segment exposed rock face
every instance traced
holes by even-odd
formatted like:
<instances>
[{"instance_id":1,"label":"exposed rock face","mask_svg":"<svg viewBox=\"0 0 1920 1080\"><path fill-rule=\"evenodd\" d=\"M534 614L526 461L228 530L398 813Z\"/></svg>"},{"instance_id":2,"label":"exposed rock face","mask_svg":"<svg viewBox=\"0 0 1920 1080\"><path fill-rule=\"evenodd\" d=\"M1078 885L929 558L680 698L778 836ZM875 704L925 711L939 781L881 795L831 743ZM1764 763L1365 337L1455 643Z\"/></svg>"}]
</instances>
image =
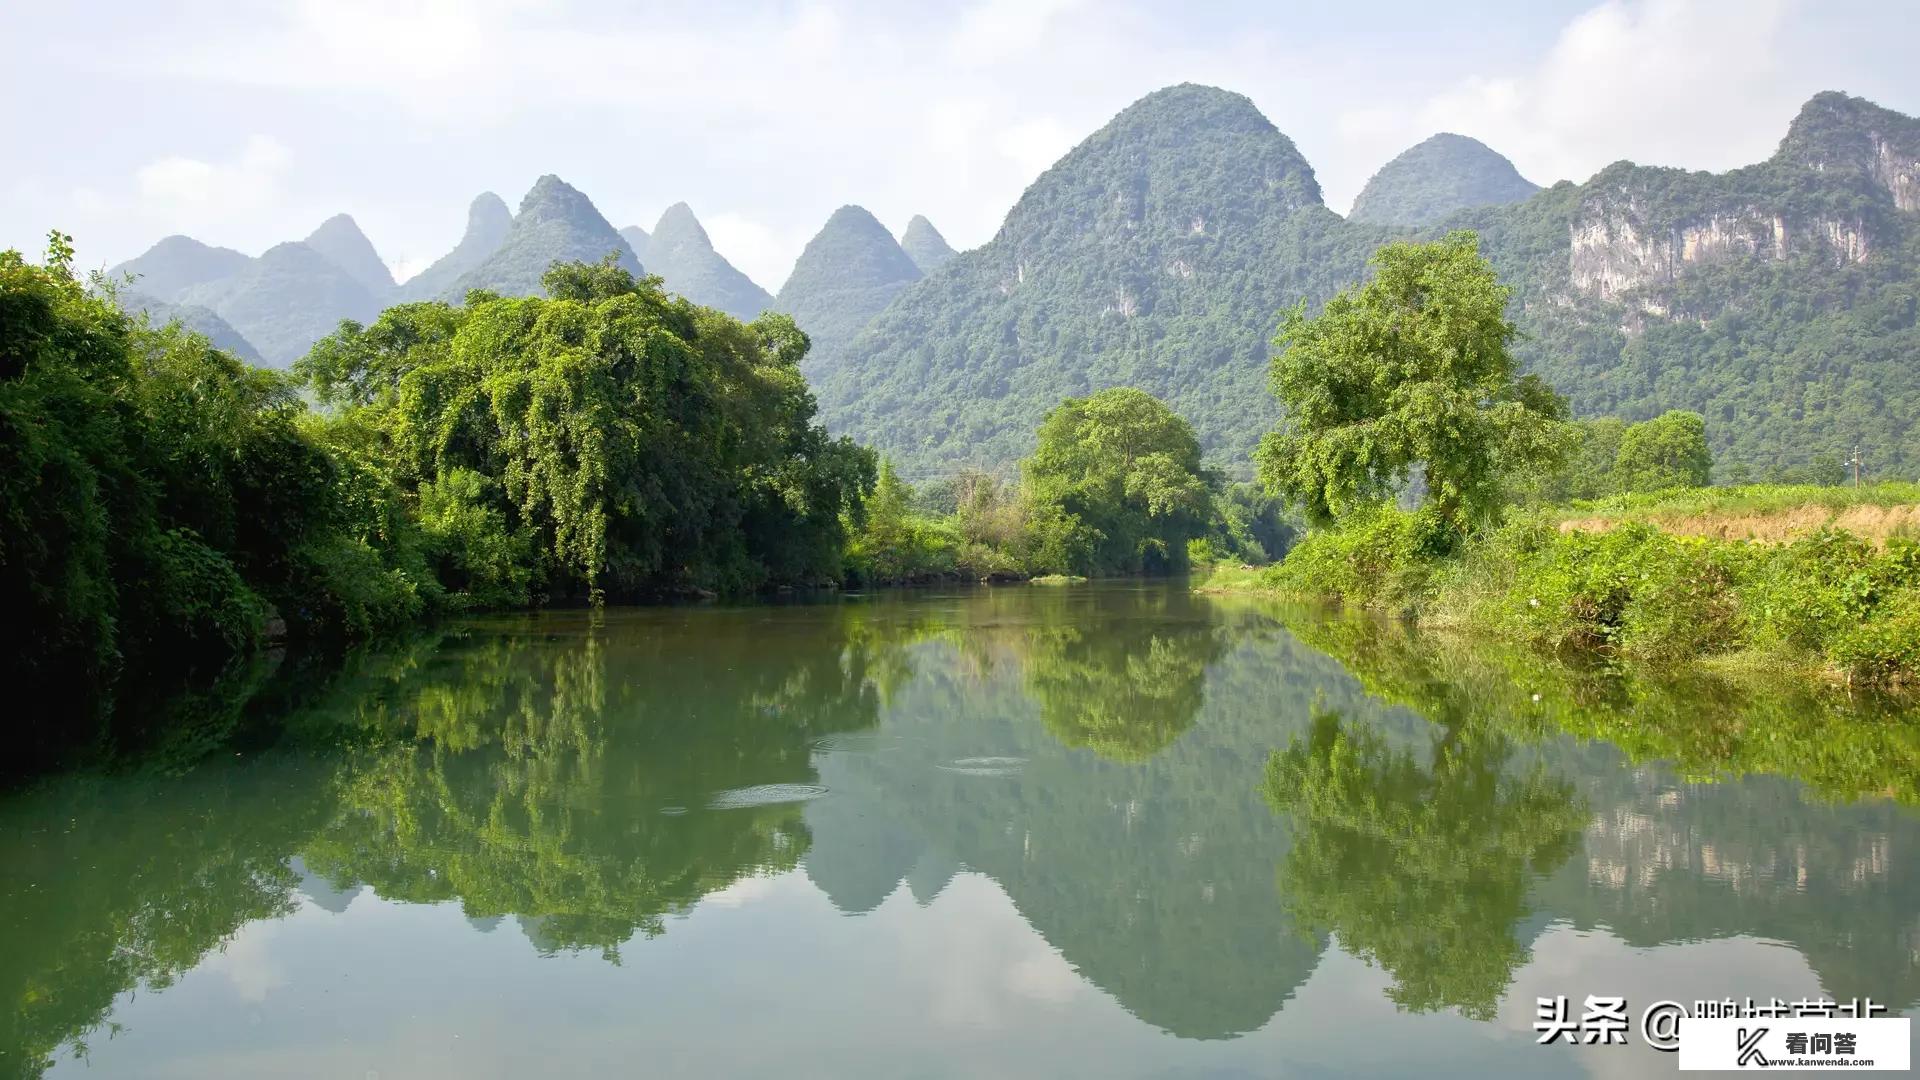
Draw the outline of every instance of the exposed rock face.
<instances>
[{"instance_id":1,"label":"exposed rock face","mask_svg":"<svg viewBox=\"0 0 1920 1080\"><path fill-rule=\"evenodd\" d=\"M445 298L458 303L472 289L486 289L508 296L543 295L541 279L553 262L597 262L611 253L616 255L620 266L639 277L646 272L628 244L603 217L586 196L554 175L542 176L524 198L519 211L498 247L479 265L461 275L445 293Z\"/></svg>"},{"instance_id":2,"label":"exposed rock face","mask_svg":"<svg viewBox=\"0 0 1920 1080\"><path fill-rule=\"evenodd\" d=\"M685 202L670 207L659 220L647 243L649 269L663 278L668 289L697 304L714 308L748 321L771 305L773 297L733 266L714 249L708 235Z\"/></svg>"},{"instance_id":3,"label":"exposed rock face","mask_svg":"<svg viewBox=\"0 0 1920 1080\"><path fill-rule=\"evenodd\" d=\"M1819 171L1863 176L1890 194L1900 211L1920 211L1920 120L1838 92L1824 92L1810 99L1793 122L1776 155L1776 160Z\"/></svg>"},{"instance_id":4,"label":"exposed rock face","mask_svg":"<svg viewBox=\"0 0 1920 1080\"><path fill-rule=\"evenodd\" d=\"M900 240L900 245L923 274L929 274L954 256L956 252L925 216L916 215L911 220Z\"/></svg>"},{"instance_id":5,"label":"exposed rock face","mask_svg":"<svg viewBox=\"0 0 1920 1080\"><path fill-rule=\"evenodd\" d=\"M1920 210L1920 121L1840 93L1826 92L1808 100L1770 161L1717 176L1616 163L1585 184L1570 229L1570 284L1576 292L1599 299L1622 300L1645 312L1664 315L1667 306L1653 294L1703 265L1743 259L1781 260L1806 255L1843 267L1868 261L1901 227L1884 214Z\"/></svg>"},{"instance_id":6,"label":"exposed rock face","mask_svg":"<svg viewBox=\"0 0 1920 1080\"><path fill-rule=\"evenodd\" d=\"M390 271L352 217L346 214L338 214L323 222L303 243L344 270L375 296L383 297L394 289L394 283Z\"/></svg>"},{"instance_id":7,"label":"exposed rock face","mask_svg":"<svg viewBox=\"0 0 1920 1080\"><path fill-rule=\"evenodd\" d=\"M189 288L238 275L252 260L249 256L231 249L211 246L183 235L165 237L138 257L111 268L108 277L119 280L130 274L136 277L131 288L144 296L167 302L175 301Z\"/></svg>"},{"instance_id":8,"label":"exposed rock face","mask_svg":"<svg viewBox=\"0 0 1920 1080\"><path fill-rule=\"evenodd\" d=\"M841 206L805 248L773 306L792 315L811 340L806 369L811 373L831 368L842 350L903 289L922 277L922 270L878 220L860 206Z\"/></svg>"},{"instance_id":9,"label":"exposed rock face","mask_svg":"<svg viewBox=\"0 0 1920 1080\"><path fill-rule=\"evenodd\" d=\"M442 297L462 276L479 266L500 247L512 225L512 214L502 199L492 192L483 192L470 203L466 228L457 246L427 268L398 287L397 297L405 301L428 300Z\"/></svg>"},{"instance_id":10,"label":"exposed rock face","mask_svg":"<svg viewBox=\"0 0 1920 1080\"><path fill-rule=\"evenodd\" d=\"M1356 200L1348 217L1353 221L1384 225L1427 226L1467 208L1521 202L1541 189L1521 176L1509 160L1472 137L1440 132L1388 161L1369 181Z\"/></svg>"},{"instance_id":11,"label":"exposed rock face","mask_svg":"<svg viewBox=\"0 0 1920 1080\"><path fill-rule=\"evenodd\" d=\"M1792 224L1784 214L1761 207L1712 214L1673 224L1649 219L1637 211L1632 199L1593 198L1585 201L1570 228L1570 272L1573 289L1599 299L1616 300L1631 291L1672 284L1694 264L1742 258L1782 259L1799 250L1817 249L1839 266L1867 259L1874 244L1863 221L1819 217ZM1662 304L1641 305L1653 313L1665 313Z\"/></svg>"}]
</instances>

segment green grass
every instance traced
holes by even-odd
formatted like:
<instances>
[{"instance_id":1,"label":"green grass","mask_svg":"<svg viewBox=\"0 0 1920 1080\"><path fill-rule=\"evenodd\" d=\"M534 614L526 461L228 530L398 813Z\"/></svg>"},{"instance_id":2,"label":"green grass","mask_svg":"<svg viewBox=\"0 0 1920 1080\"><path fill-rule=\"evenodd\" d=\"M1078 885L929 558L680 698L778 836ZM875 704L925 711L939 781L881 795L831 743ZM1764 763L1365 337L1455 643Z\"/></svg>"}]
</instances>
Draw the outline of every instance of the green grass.
<instances>
[{"instance_id":1,"label":"green grass","mask_svg":"<svg viewBox=\"0 0 1920 1080\"><path fill-rule=\"evenodd\" d=\"M1595 500L1582 500L1554 510L1563 519L1602 516L1639 517L1654 518L1714 514L1768 514L1812 505L1838 511L1855 506L1894 506L1920 504L1920 484L1900 481L1890 481L1862 486L1776 485L1766 484L1686 489L1654 493L1623 494Z\"/></svg>"},{"instance_id":2,"label":"green grass","mask_svg":"<svg viewBox=\"0 0 1920 1080\"><path fill-rule=\"evenodd\" d=\"M1052 586L1084 583L1088 581L1087 577L1067 574L1047 574L1028 579L1030 584Z\"/></svg>"}]
</instances>

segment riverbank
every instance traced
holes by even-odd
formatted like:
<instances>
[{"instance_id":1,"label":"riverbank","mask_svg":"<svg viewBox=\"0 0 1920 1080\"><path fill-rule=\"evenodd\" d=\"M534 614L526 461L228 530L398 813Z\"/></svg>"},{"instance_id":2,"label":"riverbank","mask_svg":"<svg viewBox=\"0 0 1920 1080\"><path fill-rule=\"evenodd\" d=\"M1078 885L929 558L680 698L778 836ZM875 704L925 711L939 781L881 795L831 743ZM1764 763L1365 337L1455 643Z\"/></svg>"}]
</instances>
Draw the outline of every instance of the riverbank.
<instances>
[{"instance_id":1,"label":"riverbank","mask_svg":"<svg viewBox=\"0 0 1920 1080\"><path fill-rule=\"evenodd\" d=\"M1420 513L1384 509L1339 528L1310 534L1280 563L1264 568L1220 567L1195 582L1201 592L1243 592L1332 601L1532 647L1545 653L1668 666L1766 664L1844 683L1912 690L1920 681L1920 543L1909 528L1890 527L1873 536L1834 527L1833 521L1872 506L1882 522L1901 520L1911 507L1891 485L1799 503L1795 489L1734 489L1622 501L1611 512L1593 505L1528 512L1487 533L1453 544ZM1738 538L1726 538L1736 520L1765 526Z\"/></svg>"}]
</instances>

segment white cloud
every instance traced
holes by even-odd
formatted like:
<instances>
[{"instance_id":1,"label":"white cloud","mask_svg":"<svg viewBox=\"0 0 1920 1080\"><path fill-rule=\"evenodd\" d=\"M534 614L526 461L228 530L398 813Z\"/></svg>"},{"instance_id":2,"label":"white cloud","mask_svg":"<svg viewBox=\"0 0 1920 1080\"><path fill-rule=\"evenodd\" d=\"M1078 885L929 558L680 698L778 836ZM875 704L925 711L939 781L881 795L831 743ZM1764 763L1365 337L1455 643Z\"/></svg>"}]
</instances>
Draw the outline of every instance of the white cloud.
<instances>
[{"instance_id":1,"label":"white cloud","mask_svg":"<svg viewBox=\"0 0 1920 1080\"><path fill-rule=\"evenodd\" d=\"M1796 61L1797 70L1790 70L1789 17L1796 5L1790 0L1609 0L1570 21L1541 61L1515 73L1472 76L1430 97L1414 109L1396 111L1377 106L1355 107L1340 114L1338 129L1351 148L1368 147L1380 163L1425 136L1444 130L1474 136L1514 160L1522 173L1538 183L1584 179L1616 159L1722 170L1758 160L1770 153L1798 105L1819 88L1818 64Z\"/></svg>"},{"instance_id":2,"label":"white cloud","mask_svg":"<svg viewBox=\"0 0 1920 1080\"><path fill-rule=\"evenodd\" d=\"M167 156L139 167L135 174L135 190L145 210L154 215L193 223L273 206L293 156L286 146L269 136L253 135L234 158L220 163L182 156Z\"/></svg>"},{"instance_id":3,"label":"white cloud","mask_svg":"<svg viewBox=\"0 0 1920 1080\"><path fill-rule=\"evenodd\" d=\"M776 293L811 234L777 229L740 213L728 211L701 218L715 248L737 268L770 293Z\"/></svg>"},{"instance_id":4,"label":"white cloud","mask_svg":"<svg viewBox=\"0 0 1920 1080\"><path fill-rule=\"evenodd\" d=\"M961 14L956 27L948 40L948 53L955 61L964 65L982 65L1000 62L1035 49L1043 42L1058 17L1083 5L1083 0L980 0Z\"/></svg>"}]
</instances>

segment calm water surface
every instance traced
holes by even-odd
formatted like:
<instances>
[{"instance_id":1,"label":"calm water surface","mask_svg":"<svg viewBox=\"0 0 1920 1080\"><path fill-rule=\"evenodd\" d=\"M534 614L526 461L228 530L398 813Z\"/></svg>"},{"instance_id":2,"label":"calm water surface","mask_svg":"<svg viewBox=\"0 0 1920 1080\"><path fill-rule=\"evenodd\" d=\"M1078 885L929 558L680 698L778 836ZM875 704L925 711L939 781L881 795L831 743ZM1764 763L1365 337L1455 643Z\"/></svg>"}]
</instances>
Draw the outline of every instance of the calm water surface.
<instances>
[{"instance_id":1,"label":"calm water surface","mask_svg":"<svg viewBox=\"0 0 1920 1080\"><path fill-rule=\"evenodd\" d=\"M1156 586L1118 586L881 597L787 607L621 610L479 620L370 656L278 711L261 735L194 767L61 777L0 798L0 1073L98 1077L921 1076L1632 1076L1673 1071L1672 1058L1641 1048L1535 1046L1534 998L1616 993L1638 1007L1661 998L1869 996L1911 1016L1920 1000L1920 724L1850 703L1690 686L1622 685Z\"/></svg>"}]
</instances>

